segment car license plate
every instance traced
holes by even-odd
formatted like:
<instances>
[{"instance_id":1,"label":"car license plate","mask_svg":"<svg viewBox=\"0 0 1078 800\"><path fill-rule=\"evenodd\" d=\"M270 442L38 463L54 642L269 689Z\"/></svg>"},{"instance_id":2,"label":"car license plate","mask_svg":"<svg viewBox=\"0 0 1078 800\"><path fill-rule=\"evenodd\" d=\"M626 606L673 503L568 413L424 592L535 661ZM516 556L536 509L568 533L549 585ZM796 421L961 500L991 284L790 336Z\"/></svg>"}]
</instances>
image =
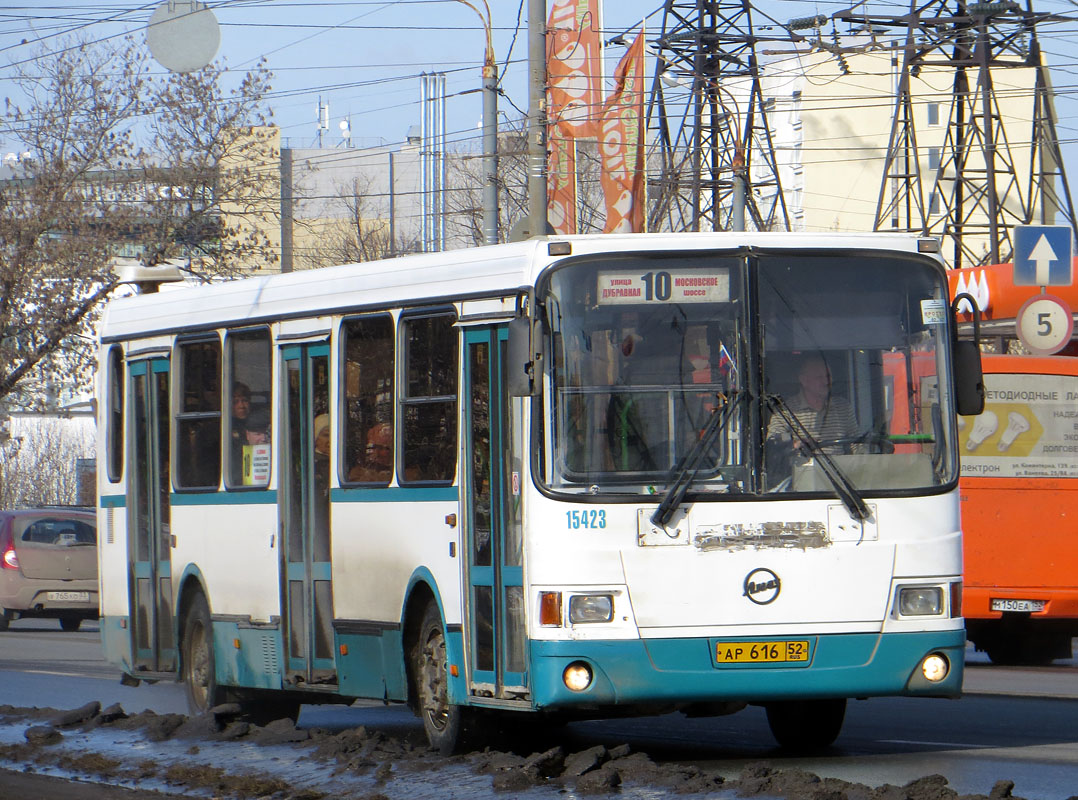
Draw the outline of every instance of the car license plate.
<instances>
[{"instance_id":1,"label":"car license plate","mask_svg":"<svg viewBox=\"0 0 1078 800\"><path fill-rule=\"evenodd\" d=\"M810 649L808 640L789 640L760 642L744 641L725 641L716 643L716 661L718 665L749 663L767 663L808 662Z\"/></svg>"},{"instance_id":2,"label":"car license plate","mask_svg":"<svg viewBox=\"0 0 1078 800\"><path fill-rule=\"evenodd\" d=\"M90 599L89 592L67 591L49 591L47 594L47 600L57 602L74 602L89 603Z\"/></svg>"},{"instance_id":3,"label":"car license plate","mask_svg":"<svg viewBox=\"0 0 1078 800\"><path fill-rule=\"evenodd\" d=\"M1043 611L1047 602L1043 600L1013 599L992 598L990 602L991 611L1005 611L1038 612Z\"/></svg>"}]
</instances>

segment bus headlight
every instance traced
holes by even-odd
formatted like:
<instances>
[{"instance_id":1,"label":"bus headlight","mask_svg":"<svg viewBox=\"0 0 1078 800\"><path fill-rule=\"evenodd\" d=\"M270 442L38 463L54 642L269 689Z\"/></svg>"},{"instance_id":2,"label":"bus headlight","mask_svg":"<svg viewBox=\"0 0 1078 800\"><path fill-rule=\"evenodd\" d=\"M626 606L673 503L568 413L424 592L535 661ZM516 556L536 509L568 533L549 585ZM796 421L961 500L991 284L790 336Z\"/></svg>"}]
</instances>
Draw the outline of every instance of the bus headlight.
<instances>
[{"instance_id":1,"label":"bus headlight","mask_svg":"<svg viewBox=\"0 0 1078 800\"><path fill-rule=\"evenodd\" d=\"M591 684L593 677L592 672L589 666L582 662L573 662L564 669L563 676L563 681L566 687L572 691L579 692L586 690Z\"/></svg>"},{"instance_id":2,"label":"bus headlight","mask_svg":"<svg viewBox=\"0 0 1078 800\"><path fill-rule=\"evenodd\" d=\"M600 595L572 595L569 604L569 619L572 624L610 622L613 617L613 600L610 594Z\"/></svg>"},{"instance_id":3,"label":"bus headlight","mask_svg":"<svg viewBox=\"0 0 1078 800\"><path fill-rule=\"evenodd\" d=\"M904 587L899 590L898 605L898 611L901 616L915 616L938 615L942 613L943 605L943 595L940 587Z\"/></svg>"},{"instance_id":4,"label":"bus headlight","mask_svg":"<svg viewBox=\"0 0 1078 800\"><path fill-rule=\"evenodd\" d=\"M945 656L938 653L934 653L927 656L922 662L921 667L924 677L929 681L935 683L943 680L949 674L949 663Z\"/></svg>"}]
</instances>

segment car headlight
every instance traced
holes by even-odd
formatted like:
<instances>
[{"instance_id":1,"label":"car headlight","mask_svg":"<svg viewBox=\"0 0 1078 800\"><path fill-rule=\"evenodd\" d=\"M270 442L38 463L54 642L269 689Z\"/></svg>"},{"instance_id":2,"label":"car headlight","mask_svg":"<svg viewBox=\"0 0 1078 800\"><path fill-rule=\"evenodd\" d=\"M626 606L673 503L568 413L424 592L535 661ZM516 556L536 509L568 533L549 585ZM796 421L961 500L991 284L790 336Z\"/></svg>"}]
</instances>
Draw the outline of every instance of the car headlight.
<instances>
[{"instance_id":1,"label":"car headlight","mask_svg":"<svg viewBox=\"0 0 1078 800\"><path fill-rule=\"evenodd\" d=\"M572 624L593 623L600 623L612 621L613 615L613 600L611 594L603 594L599 595L572 595L569 604L569 619Z\"/></svg>"},{"instance_id":2,"label":"car headlight","mask_svg":"<svg viewBox=\"0 0 1078 800\"><path fill-rule=\"evenodd\" d=\"M898 611L901 616L924 616L941 615L943 608L943 596L941 587L904 587L899 590L898 603Z\"/></svg>"}]
</instances>

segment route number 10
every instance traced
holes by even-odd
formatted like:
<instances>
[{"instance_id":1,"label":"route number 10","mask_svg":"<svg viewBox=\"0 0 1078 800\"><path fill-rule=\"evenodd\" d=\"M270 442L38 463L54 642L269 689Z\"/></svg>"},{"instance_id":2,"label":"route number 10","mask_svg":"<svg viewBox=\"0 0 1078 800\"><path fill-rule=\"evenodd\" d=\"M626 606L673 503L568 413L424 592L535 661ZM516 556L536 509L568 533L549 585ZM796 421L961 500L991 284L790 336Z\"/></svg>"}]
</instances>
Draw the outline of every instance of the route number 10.
<instances>
[{"instance_id":1,"label":"route number 10","mask_svg":"<svg viewBox=\"0 0 1078 800\"><path fill-rule=\"evenodd\" d=\"M645 300L650 301L654 300L665 301L670 299L672 291L672 281L670 273L663 271L653 273L650 272L640 277L645 285Z\"/></svg>"}]
</instances>

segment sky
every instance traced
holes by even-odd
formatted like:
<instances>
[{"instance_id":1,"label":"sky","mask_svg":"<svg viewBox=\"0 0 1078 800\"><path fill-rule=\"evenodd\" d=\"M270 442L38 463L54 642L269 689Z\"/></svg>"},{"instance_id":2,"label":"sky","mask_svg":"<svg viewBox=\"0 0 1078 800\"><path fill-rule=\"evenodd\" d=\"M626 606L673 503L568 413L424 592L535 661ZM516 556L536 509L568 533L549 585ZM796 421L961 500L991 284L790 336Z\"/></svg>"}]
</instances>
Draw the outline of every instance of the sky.
<instances>
[{"instance_id":1,"label":"sky","mask_svg":"<svg viewBox=\"0 0 1078 800\"><path fill-rule=\"evenodd\" d=\"M446 74L446 129L449 142L478 147L484 38L479 16L461 0L207 0L221 30L217 57L238 73L254 68L262 57L274 75L269 101L275 121L290 147L309 147L318 145L317 112L319 102L329 104L329 130L323 133L322 146L341 146L340 122L348 120L353 146L400 143L421 118L420 74L443 70ZM64 33L98 39L129 33L143 42L148 19L163 0L14 0L0 8L0 97L12 93L8 79L14 62L30 63L37 48L54 45ZM1078 0L1036 0L1037 11L1069 13L1073 20L1041 29L1041 44L1053 67L1053 82L1062 95L1058 104L1060 136L1075 165L1068 170L1078 173L1078 56L1072 43L1078 39ZM490 0L494 49L502 77L501 118L517 119L527 110L527 0ZM663 19L663 0L606 0L602 23L604 40L646 24L649 38L659 33ZM782 22L865 4L819 0L757 0L753 18L760 32L769 34L768 17ZM905 13L910 4L899 0L872 0L866 7L874 13ZM606 47L608 76L624 51L623 44ZM484 0L469 0L482 10Z\"/></svg>"}]
</instances>

